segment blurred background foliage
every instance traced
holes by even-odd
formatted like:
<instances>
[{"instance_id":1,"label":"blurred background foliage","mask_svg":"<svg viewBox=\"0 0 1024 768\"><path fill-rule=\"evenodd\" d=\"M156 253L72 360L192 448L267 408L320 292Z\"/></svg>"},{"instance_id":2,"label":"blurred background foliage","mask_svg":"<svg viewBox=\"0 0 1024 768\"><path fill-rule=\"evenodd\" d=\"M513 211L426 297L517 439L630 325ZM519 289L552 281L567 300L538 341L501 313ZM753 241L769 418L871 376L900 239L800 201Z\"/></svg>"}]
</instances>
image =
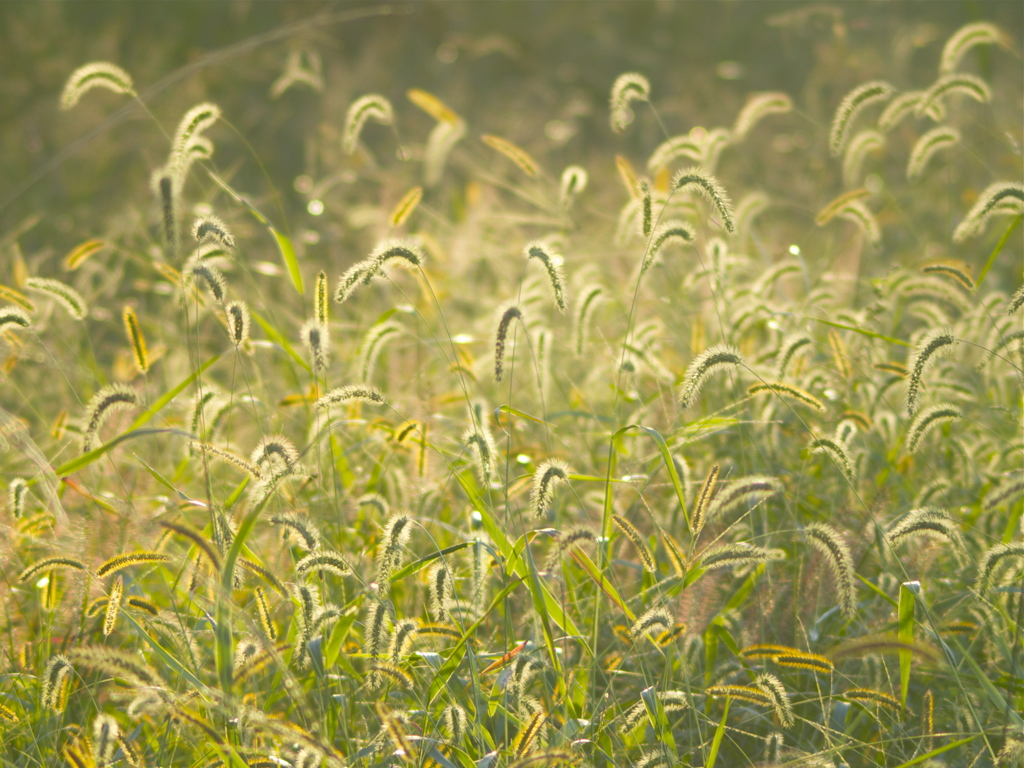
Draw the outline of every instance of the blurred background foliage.
<instances>
[{"instance_id":1,"label":"blurred background foliage","mask_svg":"<svg viewBox=\"0 0 1024 768\"><path fill-rule=\"evenodd\" d=\"M343 221L359 199L382 190L353 189L350 175L328 193L324 218L312 221L293 180L303 174L315 180L342 164L339 141L346 108L360 94L380 91L398 106L402 131L426 133L432 121L403 98L410 86L436 93L469 122L471 134L496 133L528 149L553 174L569 163L584 163L596 181L614 174L614 153L640 160L665 137L701 125L729 124L751 91L780 90L791 94L798 108L747 169L767 189L786 188L791 199L802 191L809 211L831 197L838 171L823 152L809 153L819 164L795 161L795 152L824 141L827 123L843 94L863 81L883 76L901 89L929 84L943 41L962 24L981 19L993 21L1021 41L1024 7L1018 2L848 2L829 4L780 2L434 2L382 5L312 2L6 2L0 5L0 163L0 237L6 251L17 238L26 257L42 269L89 235L129 229L139 222L121 221L126 183L137 200L147 199L149 173L163 162L167 141L141 108L109 93L88 100L71 113L58 112L58 95L73 69L91 60L110 60L132 73L142 98L167 134L187 108L204 99L220 105L230 126L217 128L215 162L235 175L241 188L281 205L291 231L314 228L321 237L304 254L340 270L363 255L350 251L352 223ZM648 75L664 128L645 118L623 136L613 136L607 126L607 93L616 75L632 69ZM1020 100L997 99L982 119L990 120L988 168L976 168L978 180L961 188L975 191L1002 174L1020 171L1020 137L998 127L1019 124ZM995 50L983 45L971 52L995 92L1024 93L1019 53L993 65ZM271 92L291 54L320 61L322 92L299 82L275 97ZM380 153L394 153L393 136L363 139ZM401 186L406 181L392 174L381 182ZM607 201L610 219L621 201ZM146 223L155 229L155 204Z\"/></svg>"}]
</instances>

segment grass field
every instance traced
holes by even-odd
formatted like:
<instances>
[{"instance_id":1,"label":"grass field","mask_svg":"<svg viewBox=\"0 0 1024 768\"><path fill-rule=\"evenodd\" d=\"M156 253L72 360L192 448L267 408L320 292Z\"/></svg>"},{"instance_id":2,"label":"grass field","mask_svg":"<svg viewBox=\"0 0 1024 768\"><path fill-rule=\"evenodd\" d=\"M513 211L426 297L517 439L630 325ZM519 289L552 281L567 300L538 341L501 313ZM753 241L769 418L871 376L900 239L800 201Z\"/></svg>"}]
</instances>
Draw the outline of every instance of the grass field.
<instances>
[{"instance_id":1,"label":"grass field","mask_svg":"<svg viewBox=\"0 0 1024 768\"><path fill-rule=\"evenodd\" d=\"M4 9L43 92L4 139L9 170L0 201L0 437L7 502L0 511L0 766L515 766L1024 766L1024 209L1020 8L993 2L991 19L915 6L718 4L525 5L457 6L220 6L240 30L205 29L198 6L114 15L58 55L35 29L51 13L71 30L75 9ZM144 18L167 25L148 53L136 35ZM716 13L750 26L746 43L715 26ZM199 31L190 49L176 25Z\"/></svg>"}]
</instances>

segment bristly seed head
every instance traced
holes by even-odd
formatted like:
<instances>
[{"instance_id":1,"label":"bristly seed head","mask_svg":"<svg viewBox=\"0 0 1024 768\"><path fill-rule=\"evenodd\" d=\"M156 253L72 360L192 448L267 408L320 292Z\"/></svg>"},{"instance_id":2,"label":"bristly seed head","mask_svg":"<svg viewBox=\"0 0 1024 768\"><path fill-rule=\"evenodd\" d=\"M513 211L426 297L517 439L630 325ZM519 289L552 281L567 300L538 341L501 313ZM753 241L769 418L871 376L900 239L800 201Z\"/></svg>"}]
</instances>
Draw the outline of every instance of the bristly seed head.
<instances>
[{"instance_id":1,"label":"bristly seed head","mask_svg":"<svg viewBox=\"0 0 1024 768\"><path fill-rule=\"evenodd\" d=\"M543 516L552 503L554 496L554 490L560 483L568 483L568 476L570 472L568 465L558 459L552 459L541 463L535 471L533 488L531 496L531 511L534 517L539 517Z\"/></svg>"},{"instance_id":2,"label":"bristly seed head","mask_svg":"<svg viewBox=\"0 0 1024 768\"><path fill-rule=\"evenodd\" d=\"M553 296L560 311L564 312L567 306L564 274L562 268L563 259L560 255L552 251L546 243L539 241L533 241L524 247L524 254L528 261L536 258L543 264L548 276Z\"/></svg>"},{"instance_id":3,"label":"bristly seed head","mask_svg":"<svg viewBox=\"0 0 1024 768\"><path fill-rule=\"evenodd\" d=\"M944 354L948 354L958 343L950 328L939 328L924 334L914 351L908 364L909 376L905 403L908 414L912 416L916 409L923 376L935 359Z\"/></svg>"},{"instance_id":4,"label":"bristly seed head","mask_svg":"<svg viewBox=\"0 0 1024 768\"><path fill-rule=\"evenodd\" d=\"M713 374L728 369L729 366L738 366L743 362L738 349L732 346L722 344L709 348L696 357L687 369L679 397L680 407L687 408L692 404L703 387Z\"/></svg>"},{"instance_id":5,"label":"bristly seed head","mask_svg":"<svg viewBox=\"0 0 1024 768\"><path fill-rule=\"evenodd\" d=\"M505 347L510 325L514 319L518 319L522 322L523 316L518 306L512 305L502 309L495 337L495 379L500 382L503 374L503 366Z\"/></svg>"},{"instance_id":6,"label":"bristly seed head","mask_svg":"<svg viewBox=\"0 0 1024 768\"><path fill-rule=\"evenodd\" d=\"M140 400L137 392L122 384L113 384L100 389L92 398L86 408L85 419L86 426L83 432L83 452L89 452L93 448L99 429L105 421L113 412L126 409L140 405Z\"/></svg>"}]
</instances>

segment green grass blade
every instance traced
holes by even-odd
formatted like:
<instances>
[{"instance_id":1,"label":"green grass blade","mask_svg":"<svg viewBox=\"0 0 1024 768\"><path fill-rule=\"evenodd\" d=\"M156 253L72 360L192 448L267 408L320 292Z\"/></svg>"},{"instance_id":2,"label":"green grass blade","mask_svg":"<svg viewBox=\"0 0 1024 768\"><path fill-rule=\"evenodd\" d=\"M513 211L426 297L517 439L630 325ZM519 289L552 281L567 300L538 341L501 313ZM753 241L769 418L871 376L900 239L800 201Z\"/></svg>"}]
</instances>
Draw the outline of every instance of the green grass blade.
<instances>
[{"instance_id":1,"label":"green grass blade","mask_svg":"<svg viewBox=\"0 0 1024 768\"><path fill-rule=\"evenodd\" d=\"M520 585L525 581L520 578L514 578L495 597L487 608L477 620L466 629L461 640L451 649L451 654L435 675L430 687L429 700L432 702L458 668L463 658L462 653L467 643L474 633L496 607Z\"/></svg>"},{"instance_id":2,"label":"green grass blade","mask_svg":"<svg viewBox=\"0 0 1024 768\"><path fill-rule=\"evenodd\" d=\"M724 734L728 713L730 708L731 698L727 696L725 702L722 718L716 729L713 739L711 749L706 764L706 768L714 768Z\"/></svg>"},{"instance_id":3,"label":"green grass blade","mask_svg":"<svg viewBox=\"0 0 1024 768\"><path fill-rule=\"evenodd\" d=\"M131 440L150 435L165 434L174 434L187 436L190 434L178 429L164 428L149 428L147 429L138 429L122 433L105 444L59 466L54 469L55 474L59 477L67 476L93 463L119 444Z\"/></svg>"},{"instance_id":4,"label":"green grass blade","mask_svg":"<svg viewBox=\"0 0 1024 768\"><path fill-rule=\"evenodd\" d=\"M264 331L270 340L277 344L298 364L308 372L312 372L310 366L295 350L285 337L281 334L275 328L256 312L250 309L250 315Z\"/></svg>"},{"instance_id":5,"label":"green grass blade","mask_svg":"<svg viewBox=\"0 0 1024 768\"><path fill-rule=\"evenodd\" d=\"M667 444L662 435L656 430L649 427L641 426L638 427L654 439L658 447L670 477L676 496L684 515L684 519L688 528L690 524L688 512L685 499L685 494L672 457Z\"/></svg>"},{"instance_id":6,"label":"green grass blade","mask_svg":"<svg viewBox=\"0 0 1024 768\"><path fill-rule=\"evenodd\" d=\"M180 492L160 473L152 467L140 457L136 454L133 453L133 455L153 478L173 493L181 496Z\"/></svg>"},{"instance_id":7,"label":"green grass blade","mask_svg":"<svg viewBox=\"0 0 1024 768\"><path fill-rule=\"evenodd\" d=\"M219 359L222 355L216 355L204 363L185 379L158 399L130 425L128 431L135 430L147 423L179 394L192 383Z\"/></svg>"},{"instance_id":8,"label":"green grass blade","mask_svg":"<svg viewBox=\"0 0 1024 768\"><path fill-rule=\"evenodd\" d=\"M214 172L207 170L212 179L235 200L249 210L254 217L267 227L274 237L281 255L295 288L301 296L304 292L304 287L294 248L289 238L282 233L270 223L269 219L265 216L227 183Z\"/></svg>"},{"instance_id":9,"label":"green grass blade","mask_svg":"<svg viewBox=\"0 0 1024 768\"><path fill-rule=\"evenodd\" d=\"M619 594L617 590L586 553L576 548L571 555L575 561L624 614L630 622L635 621L636 616Z\"/></svg>"},{"instance_id":10,"label":"green grass blade","mask_svg":"<svg viewBox=\"0 0 1024 768\"><path fill-rule=\"evenodd\" d=\"M304 295L304 285L303 280L293 245L290 239L281 232L272 226L267 225L275 238L279 251L288 271L294 286L300 295Z\"/></svg>"},{"instance_id":11,"label":"green grass blade","mask_svg":"<svg viewBox=\"0 0 1024 768\"><path fill-rule=\"evenodd\" d=\"M906 347L911 347L909 343L871 331L848 325L834 322L815 317L800 315L803 319L810 320L837 328L854 332L869 337Z\"/></svg>"},{"instance_id":12,"label":"green grass blade","mask_svg":"<svg viewBox=\"0 0 1024 768\"><path fill-rule=\"evenodd\" d=\"M886 601L894 608L898 607L898 602L888 595L876 585L871 582L867 579L859 574L853 574L866 586L876 594L881 597Z\"/></svg>"},{"instance_id":13,"label":"green grass blade","mask_svg":"<svg viewBox=\"0 0 1024 768\"><path fill-rule=\"evenodd\" d=\"M413 562L408 564L391 576L390 581L392 584L398 582L405 578L418 572L431 563L448 555L471 546L475 542L469 541L453 545L420 558Z\"/></svg>"},{"instance_id":14,"label":"green grass blade","mask_svg":"<svg viewBox=\"0 0 1024 768\"><path fill-rule=\"evenodd\" d=\"M955 638L950 638L950 642L955 645L964 660L970 666L976 680L998 712L1008 712L1011 722L1018 727L1024 726L1024 720L1013 708L1009 707L1002 695L995 687L975 660L961 648Z\"/></svg>"},{"instance_id":15,"label":"green grass blade","mask_svg":"<svg viewBox=\"0 0 1024 768\"><path fill-rule=\"evenodd\" d=\"M527 419L539 424L549 427L555 427L555 425L544 420L524 412L509 405L502 405L495 409L495 414L503 412L512 415Z\"/></svg>"},{"instance_id":16,"label":"green grass blade","mask_svg":"<svg viewBox=\"0 0 1024 768\"><path fill-rule=\"evenodd\" d=\"M901 585L899 591L898 614L898 631L897 638L900 643L908 646L912 645L914 637L914 619L916 595L920 588L919 582L906 582ZM899 657L901 693L901 705L906 709L906 704L912 659L912 652L909 647L900 649L898 653Z\"/></svg>"},{"instance_id":17,"label":"green grass blade","mask_svg":"<svg viewBox=\"0 0 1024 768\"><path fill-rule=\"evenodd\" d=\"M511 572L530 583L529 567L524 559L516 554L513 546L501 529L493 515L481 498L465 473L456 471L454 475L480 514L485 529L493 542L506 561L506 567L511 566ZM543 597L545 608L552 620L567 634L577 636L581 634L571 619L545 585L537 583Z\"/></svg>"},{"instance_id":18,"label":"green grass blade","mask_svg":"<svg viewBox=\"0 0 1024 768\"><path fill-rule=\"evenodd\" d=\"M977 279L975 283L975 288L979 287L981 283L992 267L996 259L1011 235L1024 219L1024 214L1015 217L993 250Z\"/></svg>"},{"instance_id":19,"label":"green grass blade","mask_svg":"<svg viewBox=\"0 0 1024 768\"><path fill-rule=\"evenodd\" d=\"M544 598L546 593L541 583L528 541L524 545L525 563L528 570L531 602L541 621L541 627L552 668L557 674L561 675L561 667L554 643L554 639L551 629L551 619L548 609L547 602ZM559 685L562 680L559 676Z\"/></svg>"},{"instance_id":20,"label":"green grass blade","mask_svg":"<svg viewBox=\"0 0 1024 768\"><path fill-rule=\"evenodd\" d=\"M912 766L928 760L945 752L966 744L979 737L974 735L947 744L920 755L895 767L896 768L908 768Z\"/></svg>"}]
</instances>

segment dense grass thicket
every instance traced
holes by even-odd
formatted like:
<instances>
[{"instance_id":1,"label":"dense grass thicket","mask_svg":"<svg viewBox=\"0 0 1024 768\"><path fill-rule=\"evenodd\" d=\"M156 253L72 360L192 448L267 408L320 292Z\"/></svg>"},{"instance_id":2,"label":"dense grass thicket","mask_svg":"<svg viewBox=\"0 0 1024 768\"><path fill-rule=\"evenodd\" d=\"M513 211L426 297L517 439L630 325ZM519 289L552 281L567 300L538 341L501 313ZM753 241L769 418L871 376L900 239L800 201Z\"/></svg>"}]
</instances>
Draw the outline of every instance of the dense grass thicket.
<instances>
[{"instance_id":1,"label":"dense grass thicket","mask_svg":"<svg viewBox=\"0 0 1024 768\"><path fill-rule=\"evenodd\" d=\"M120 61L74 61L52 119L133 136L91 169L87 145L64 170L96 175L98 217L49 231L46 211L1 233L8 258L0 288L0 434L6 503L0 513L0 764L7 766L426 766L488 768L545 766L1024 766L1024 400L1024 207L1020 33L982 19L966 26L904 33L919 65L857 79L832 62L833 97L819 104L820 90L755 92L728 114L680 100L680 82L654 67L603 82L600 107L525 119L544 134L499 133L483 115L470 119L454 96L410 80L338 97L317 45L298 35L256 107L216 99L190 83L192 102L167 122ZM278 151L245 135L255 107L274 115L317 102L324 118L304 136L305 157L280 184ZM761 34L839 49L848 31L842 10L807 5L772 17ZM441 60L475 50L465 40L436 53Z\"/></svg>"}]
</instances>

